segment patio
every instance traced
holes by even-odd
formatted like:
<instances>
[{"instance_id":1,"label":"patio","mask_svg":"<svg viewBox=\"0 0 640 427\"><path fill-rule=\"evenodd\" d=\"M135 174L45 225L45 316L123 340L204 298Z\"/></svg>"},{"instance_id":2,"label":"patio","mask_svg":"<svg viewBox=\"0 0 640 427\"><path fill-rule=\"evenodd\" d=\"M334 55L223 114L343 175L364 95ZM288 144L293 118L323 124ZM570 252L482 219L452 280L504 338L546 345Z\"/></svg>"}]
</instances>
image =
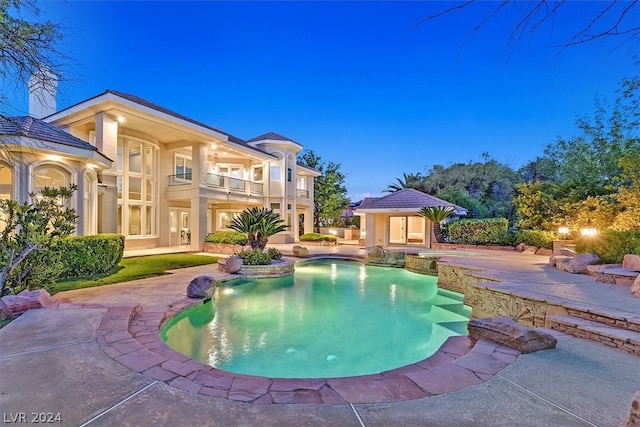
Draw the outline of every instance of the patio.
<instances>
[{"instance_id":1,"label":"patio","mask_svg":"<svg viewBox=\"0 0 640 427\"><path fill-rule=\"evenodd\" d=\"M25 413L28 421L32 413L59 413L64 425L185 425L340 425L431 425L436 426L519 425L524 426L553 425L571 426L598 425L623 425L628 417L631 400L640 382L637 357L596 343L558 334L558 349L522 355L490 379L456 391L418 399L387 403L299 404L252 404L186 391L138 372L120 363L115 354L107 354L97 336L109 307L163 307L183 298L187 283L196 275L212 273L212 265L174 271L172 275L101 287L67 292L56 297L71 300L55 309L32 310L0 331L0 367L4 375L0 387L0 404L6 420L15 414ZM487 253L482 257L455 258L457 262L480 268L488 268L501 279L533 291L585 303L605 303L612 308L620 308L640 315L640 300L624 294L618 287L596 283L592 277L572 275L547 268L545 257L521 254ZM353 246L309 247L312 254L364 256L364 251ZM285 253L290 252L290 245L276 245ZM122 336L121 343L131 338Z\"/></svg>"}]
</instances>

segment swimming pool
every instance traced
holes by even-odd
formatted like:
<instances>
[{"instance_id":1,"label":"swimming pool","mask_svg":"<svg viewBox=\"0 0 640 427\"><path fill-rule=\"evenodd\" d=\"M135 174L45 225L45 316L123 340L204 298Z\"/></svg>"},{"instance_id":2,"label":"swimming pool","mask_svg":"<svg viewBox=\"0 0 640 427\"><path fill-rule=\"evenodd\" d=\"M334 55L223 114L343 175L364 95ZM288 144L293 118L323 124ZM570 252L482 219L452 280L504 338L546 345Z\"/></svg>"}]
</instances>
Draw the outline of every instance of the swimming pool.
<instances>
[{"instance_id":1,"label":"swimming pool","mask_svg":"<svg viewBox=\"0 0 640 427\"><path fill-rule=\"evenodd\" d=\"M449 336L465 335L471 309L462 303L462 295L436 288L436 278L409 272L403 269L367 266L354 261L324 259L298 263L294 276L270 279L237 279L224 283L217 289L214 301L197 306L178 315L169 321L161 331L161 336L170 347L194 359L226 371L277 378L313 378L340 377L376 373L413 363L432 355Z\"/></svg>"}]
</instances>

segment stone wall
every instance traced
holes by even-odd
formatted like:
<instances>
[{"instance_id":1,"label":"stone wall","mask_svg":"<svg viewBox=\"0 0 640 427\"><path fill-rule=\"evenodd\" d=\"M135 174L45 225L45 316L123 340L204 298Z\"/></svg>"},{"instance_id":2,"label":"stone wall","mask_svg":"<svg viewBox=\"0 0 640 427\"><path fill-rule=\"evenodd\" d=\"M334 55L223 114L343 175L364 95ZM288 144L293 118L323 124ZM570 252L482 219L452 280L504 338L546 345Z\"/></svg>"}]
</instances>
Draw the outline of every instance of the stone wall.
<instances>
[{"instance_id":1,"label":"stone wall","mask_svg":"<svg viewBox=\"0 0 640 427\"><path fill-rule=\"evenodd\" d=\"M474 283L491 281L494 282L498 280L496 280L485 278L479 275L480 270L439 262L437 267L438 279L438 286L445 289L464 294L467 286Z\"/></svg>"},{"instance_id":2,"label":"stone wall","mask_svg":"<svg viewBox=\"0 0 640 427\"><path fill-rule=\"evenodd\" d=\"M292 275L294 272L294 263L290 261L281 260L277 260L268 265L243 265L237 273L239 275L243 275L255 277L280 277Z\"/></svg>"},{"instance_id":3,"label":"stone wall","mask_svg":"<svg viewBox=\"0 0 640 427\"><path fill-rule=\"evenodd\" d=\"M418 273L430 275L434 276L438 276L438 262L439 257L435 257L423 256L412 255L407 253L405 256L405 268L410 271Z\"/></svg>"},{"instance_id":4,"label":"stone wall","mask_svg":"<svg viewBox=\"0 0 640 427\"><path fill-rule=\"evenodd\" d=\"M221 254L226 254L230 255L241 252L252 248L248 245L244 246L231 244L208 243L204 243L203 247L203 251L208 253Z\"/></svg>"},{"instance_id":5,"label":"stone wall","mask_svg":"<svg viewBox=\"0 0 640 427\"><path fill-rule=\"evenodd\" d=\"M456 250L460 249L469 250L494 250L511 251L515 251L515 247L511 246L487 245L469 245L461 244L445 243L441 243L431 242L431 249L438 250Z\"/></svg>"},{"instance_id":6,"label":"stone wall","mask_svg":"<svg viewBox=\"0 0 640 427\"><path fill-rule=\"evenodd\" d=\"M524 297L505 292L486 286L481 283L477 283L466 286L464 294L464 303L472 307L472 318L508 316L515 319L521 324L532 327L544 327L548 308L548 304L544 301L532 299L531 297Z\"/></svg>"}]
</instances>

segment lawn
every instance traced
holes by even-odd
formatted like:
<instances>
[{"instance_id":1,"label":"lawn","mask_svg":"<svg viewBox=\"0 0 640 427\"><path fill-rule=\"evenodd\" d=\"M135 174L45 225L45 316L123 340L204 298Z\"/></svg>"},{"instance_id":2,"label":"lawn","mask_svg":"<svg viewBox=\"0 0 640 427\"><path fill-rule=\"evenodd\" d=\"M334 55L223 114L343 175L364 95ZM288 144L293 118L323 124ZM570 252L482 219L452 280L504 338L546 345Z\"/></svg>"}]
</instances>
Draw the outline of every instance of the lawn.
<instances>
[{"instance_id":1,"label":"lawn","mask_svg":"<svg viewBox=\"0 0 640 427\"><path fill-rule=\"evenodd\" d=\"M164 255L160 255L126 258L122 260L118 266L110 273L71 279L59 281L47 287L47 291L52 295L64 291L105 285L119 283L139 279L167 274L168 270L211 264L217 262L218 258L206 255L184 254L168 254Z\"/></svg>"}]
</instances>

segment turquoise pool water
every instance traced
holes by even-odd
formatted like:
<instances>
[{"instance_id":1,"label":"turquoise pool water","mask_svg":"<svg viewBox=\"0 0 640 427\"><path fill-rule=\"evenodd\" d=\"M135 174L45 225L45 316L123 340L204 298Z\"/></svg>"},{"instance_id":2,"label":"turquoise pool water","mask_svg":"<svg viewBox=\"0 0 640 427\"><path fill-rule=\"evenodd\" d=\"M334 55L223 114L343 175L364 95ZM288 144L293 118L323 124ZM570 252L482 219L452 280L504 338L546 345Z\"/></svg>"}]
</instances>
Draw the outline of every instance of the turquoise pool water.
<instances>
[{"instance_id":1,"label":"turquoise pool water","mask_svg":"<svg viewBox=\"0 0 640 427\"><path fill-rule=\"evenodd\" d=\"M376 373L413 363L432 355L449 336L465 335L471 309L462 303L462 295L437 288L435 277L412 273L402 269L367 266L353 261L326 259L296 264L295 274L286 278L264 279L239 279L224 283L217 289L214 301L194 307L171 319L160 334L171 348L202 362L227 371L276 378L309 378L338 377Z\"/></svg>"}]
</instances>

